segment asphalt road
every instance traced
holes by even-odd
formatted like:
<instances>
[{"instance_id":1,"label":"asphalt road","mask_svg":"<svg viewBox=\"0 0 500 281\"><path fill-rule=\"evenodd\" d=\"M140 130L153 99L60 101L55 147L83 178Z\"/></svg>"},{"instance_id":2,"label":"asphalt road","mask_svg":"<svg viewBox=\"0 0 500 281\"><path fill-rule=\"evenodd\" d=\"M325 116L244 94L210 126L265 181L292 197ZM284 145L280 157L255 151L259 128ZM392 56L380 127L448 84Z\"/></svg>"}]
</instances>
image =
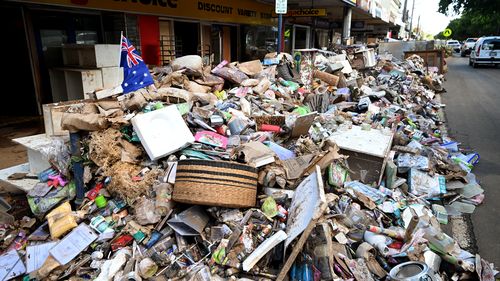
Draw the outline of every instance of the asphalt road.
<instances>
[{"instance_id":1,"label":"asphalt road","mask_svg":"<svg viewBox=\"0 0 500 281\"><path fill-rule=\"evenodd\" d=\"M446 104L445 113L450 136L461 142L463 147L472 149L480 154L480 161L473 171L479 179L481 185L485 190L485 200L475 211L471 216L473 231L477 244L479 254L497 266L500 266L500 71L500 67L482 66L476 69L468 65L468 58L453 57L447 59L449 70L446 76L445 88L448 92L442 95L442 102Z\"/></svg>"}]
</instances>

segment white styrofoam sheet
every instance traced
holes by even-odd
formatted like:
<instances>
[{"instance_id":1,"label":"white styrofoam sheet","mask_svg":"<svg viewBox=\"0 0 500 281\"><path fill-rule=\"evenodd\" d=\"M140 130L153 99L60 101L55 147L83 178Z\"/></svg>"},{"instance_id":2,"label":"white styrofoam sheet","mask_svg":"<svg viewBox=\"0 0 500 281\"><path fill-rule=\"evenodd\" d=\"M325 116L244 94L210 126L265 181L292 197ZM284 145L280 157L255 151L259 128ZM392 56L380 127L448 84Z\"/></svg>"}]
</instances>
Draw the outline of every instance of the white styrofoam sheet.
<instances>
[{"instance_id":1,"label":"white styrofoam sheet","mask_svg":"<svg viewBox=\"0 0 500 281\"><path fill-rule=\"evenodd\" d=\"M175 105L171 105L164 108L136 116L131 120L133 127L148 155L153 160L155 160L168 155L194 142L194 136L193 136Z\"/></svg>"},{"instance_id":2,"label":"white styrofoam sheet","mask_svg":"<svg viewBox=\"0 0 500 281\"><path fill-rule=\"evenodd\" d=\"M342 149L384 158L390 149L393 137L392 131L390 134L384 134L381 130L373 129L367 130L362 130L360 126L352 126L352 128L346 131L336 131L329 137L333 141Z\"/></svg>"},{"instance_id":3,"label":"white styrofoam sheet","mask_svg":"<svg viewBox=\"0 0 500 281\"><path fill-rule=\"evenodd\" d=\"M30 173L30 167L29 163L26 163L14 166L0 170L0 192L10 192L17 193L17 191L22 191L27 192L31 190L39 181L38 179L30 179L10 180L7 178L11 175L15 173ZM35 174L30 174L33 175Z\"/></svg>"},{"instance_id":4,"label":"white styrofoam sheet","mask_svg":"<svg viewBox=\"0 0 500 281\"><path fill-rule=\"evenodd\" d=\"M28 160L30 165L29 171L34 174L37 174L50 167L50 163L48 162L48 158L41 152L41 148L51 144L53 142L53 138L45 136L47 134L39 134L35 135L13 139L11 140L22 145L27 149ZM66 140L70 138L67 136L59 136Z\"/></svg>"}]
</instances>

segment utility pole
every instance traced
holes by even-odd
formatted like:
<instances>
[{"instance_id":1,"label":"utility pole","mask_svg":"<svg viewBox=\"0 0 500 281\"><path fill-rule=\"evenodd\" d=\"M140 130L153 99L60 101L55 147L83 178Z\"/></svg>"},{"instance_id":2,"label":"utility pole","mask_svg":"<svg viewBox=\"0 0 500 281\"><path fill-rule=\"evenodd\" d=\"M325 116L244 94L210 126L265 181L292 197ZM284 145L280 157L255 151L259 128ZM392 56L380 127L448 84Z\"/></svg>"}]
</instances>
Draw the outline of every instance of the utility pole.
<instances>
[{"instance_id":1,"label":"utility pole","mask_svg":"<svg viewBox=\"0 0 500 281\"><path fill-rule=\"evenodd\" d=\"M402 20L405 24L406 23L408 19L407 16L407 1L409 0L404 0L403 12L403 16Z\"/></svg>"},{"instance_id":2,"label":"utility pole","mask_svg":"<svg viewBox=\"0 0 500 281\"><path fill-rule=\"evenodd\" d=\"M417 35L420 40L420 32L421 34L420 25L420 14L418 18L417 31Z\"/></svg>"},{"instance_id":3,"label":"utility pole","mask_svg":"<svg viewBox=\"0 0 500 281\"><path fill-rule=\"evenodd\" d=\"M412 26L413 22L414 12L415 0L413 0L412 9L412 11L410 23L410 39L411 39L413 31L412 29L413 25Z\"/></svg>"}]
</instances>

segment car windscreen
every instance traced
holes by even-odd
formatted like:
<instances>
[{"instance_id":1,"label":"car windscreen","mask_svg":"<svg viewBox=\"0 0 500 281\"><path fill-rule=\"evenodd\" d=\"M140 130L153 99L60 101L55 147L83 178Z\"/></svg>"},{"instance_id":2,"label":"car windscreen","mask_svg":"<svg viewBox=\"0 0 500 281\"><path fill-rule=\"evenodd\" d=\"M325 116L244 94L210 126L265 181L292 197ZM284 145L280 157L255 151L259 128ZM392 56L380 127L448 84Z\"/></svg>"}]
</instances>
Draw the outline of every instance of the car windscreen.
<instances>
[{"instance_id":1,"label":"car windscreen","mask_svg":"<svg viewBox=\"0 0 500 281\"><path fill-rule=\"evenodd\" d=\"M467 39L466 42L475 42L478 40L476 39Z\"/></svg>"},{"instance_id":2,"label":"car windscreen","mask_svg":"<svg viewBox=\"0 0 500 281\"><path fill-rule=\"evenodd\" d=\"M483 42L482 47L483 50L500 50L500 39L488 39Z\"/></svg>"}]
</instances>

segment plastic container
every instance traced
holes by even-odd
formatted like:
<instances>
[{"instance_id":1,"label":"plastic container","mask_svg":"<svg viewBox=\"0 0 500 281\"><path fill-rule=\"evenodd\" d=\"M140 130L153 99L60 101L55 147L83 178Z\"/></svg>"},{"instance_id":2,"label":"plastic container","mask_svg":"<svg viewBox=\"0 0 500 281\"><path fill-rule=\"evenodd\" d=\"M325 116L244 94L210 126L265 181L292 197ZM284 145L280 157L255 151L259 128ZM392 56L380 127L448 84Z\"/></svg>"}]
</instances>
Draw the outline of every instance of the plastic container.
<instances>
[{"instance_id":1,"label":"plastic container","mask_svg":"<svg viewBox=\"0 0 500 281\"><path fill-rule=\"evenodd\" d=\"M107 199L101 194L96 197L94 202L95 202L97 207L99 208L103 208L107 206Z\"/></svg>"}]
</instances>

